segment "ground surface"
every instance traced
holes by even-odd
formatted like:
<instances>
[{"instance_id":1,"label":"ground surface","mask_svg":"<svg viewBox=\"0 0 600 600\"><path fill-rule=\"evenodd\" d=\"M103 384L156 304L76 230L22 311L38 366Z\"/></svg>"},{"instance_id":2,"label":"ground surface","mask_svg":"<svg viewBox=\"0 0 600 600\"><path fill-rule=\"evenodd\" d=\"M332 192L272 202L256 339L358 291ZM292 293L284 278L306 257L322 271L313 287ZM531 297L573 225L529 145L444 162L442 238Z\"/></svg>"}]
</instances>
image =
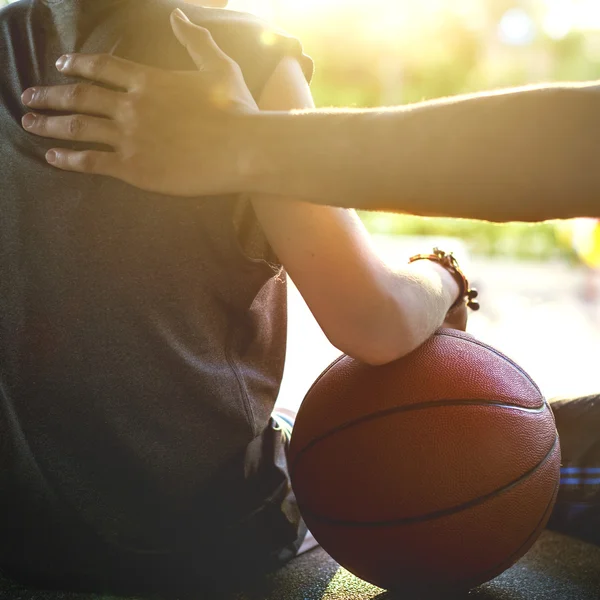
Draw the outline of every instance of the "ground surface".
<instances>
[{"instance_id":1,"label":"ground surface","mask_svg":"<svg viewBox=\"0 0 600 600\"><path fill-rule=\"evenodd\" d=\"M484 585L458 597L444 596L435 600L598 600L600 596L600 548L546 531L529 553L518 563L499 577ZM398 593L393 595L359 580L341 568L320 549L316 549L293 561L284 568L249 587L242 592L225 593L216 597L198 589L197 600L428 600L431 599ZM108 596L45 592L23 589L5 580L0 579L0 600L107 600Z\"/></svg>"}]
</instances>

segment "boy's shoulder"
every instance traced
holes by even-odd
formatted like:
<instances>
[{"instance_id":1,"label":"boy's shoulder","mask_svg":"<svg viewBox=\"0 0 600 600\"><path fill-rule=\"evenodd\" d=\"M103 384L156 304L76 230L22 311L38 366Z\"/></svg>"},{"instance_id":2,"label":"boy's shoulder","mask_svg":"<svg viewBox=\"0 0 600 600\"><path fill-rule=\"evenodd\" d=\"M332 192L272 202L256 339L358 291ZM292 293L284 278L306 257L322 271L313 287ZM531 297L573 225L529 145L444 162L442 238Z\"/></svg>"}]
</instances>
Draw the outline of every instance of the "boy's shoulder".
<instances>
[{"instance_id":1,"label":"boy's shoulder","mask_svg":"<svg viewBox=\"0 0 600 600\"><path fill-rule=\"evenodd\" d=\"M292 56L300 62L306 77L310 81L313 74L313 62L305 53L300 40L277 26L253 14L225 9L212 8L189 4L182 0L150 0L155 9L160 9L163 15L169 14L177 8L181 9L192 22L209 30L213 38L219 47L239 64L245 74L250 73L260 67L262 71L270 73L284 56Z\"/></svg>"}]
</instances>

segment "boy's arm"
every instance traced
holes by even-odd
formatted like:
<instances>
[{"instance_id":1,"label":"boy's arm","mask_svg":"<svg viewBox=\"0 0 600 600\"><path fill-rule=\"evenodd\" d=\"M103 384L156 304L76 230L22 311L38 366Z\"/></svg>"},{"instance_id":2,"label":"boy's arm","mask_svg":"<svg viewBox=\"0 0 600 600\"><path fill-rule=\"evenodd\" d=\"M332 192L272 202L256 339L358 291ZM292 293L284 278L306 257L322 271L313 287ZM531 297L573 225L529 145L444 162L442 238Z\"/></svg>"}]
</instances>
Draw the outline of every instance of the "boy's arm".
<instances>
[{"instance_id":1,"label":"boy's arm","mask_svg":"<svg viewBox=\"0 0 600 600\"><path fill-rule=\"evenodd\" d=\"M310 204L287 198L282 202L280 198L255 194L252 201L258 219L271 245L298 288L321 327L332 343L347 354L373 364L388 362L410 352L424 341L441 325L448 310L458 295L458 286L450 274L436 263L420 261L395 272L382 262L373 248L368 234L354 211ZM309 108L313 106L311 95L297 60L287 58L282 61L267 84L258 105L266 110L283 110Z\"/></svg>"}]
</instances>

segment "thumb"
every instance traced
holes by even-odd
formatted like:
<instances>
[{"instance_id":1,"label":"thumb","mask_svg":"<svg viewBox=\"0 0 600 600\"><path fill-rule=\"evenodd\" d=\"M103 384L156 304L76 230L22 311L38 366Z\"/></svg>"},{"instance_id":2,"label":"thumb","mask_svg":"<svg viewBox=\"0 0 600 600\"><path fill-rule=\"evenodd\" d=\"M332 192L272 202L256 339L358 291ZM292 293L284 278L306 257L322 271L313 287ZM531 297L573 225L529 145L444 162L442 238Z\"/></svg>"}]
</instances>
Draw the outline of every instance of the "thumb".
<instances>
[{"instance_id":1,"label":"thumb","mask_svg":"<svg viewBox=\"0 0 600 600\"><path fill-rule=\"evenodd\" d=\"M186 49L199 70L209 70L217 63L224 60L230 61L228 56L217 46L208 30L192 23L184 13L180 9L176 9L171 14L171 25L174 33L178 40Z\"/></svg>"}]
</instances>

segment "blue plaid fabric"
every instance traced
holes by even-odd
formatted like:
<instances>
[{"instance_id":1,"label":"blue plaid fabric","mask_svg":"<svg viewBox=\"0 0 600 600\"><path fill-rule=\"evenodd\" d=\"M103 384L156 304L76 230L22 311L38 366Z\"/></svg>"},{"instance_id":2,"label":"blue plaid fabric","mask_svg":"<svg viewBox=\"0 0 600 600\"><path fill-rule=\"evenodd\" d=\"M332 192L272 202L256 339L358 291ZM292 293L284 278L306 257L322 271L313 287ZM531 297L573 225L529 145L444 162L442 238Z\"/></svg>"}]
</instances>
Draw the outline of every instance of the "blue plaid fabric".
<instances>
[{"instance_id":1,"label":"blue plaid fabric","mask_svg":"<svg viewBox=\"0 0 600 600\"><path fill-rule=\"evenodd\" d=\"M556 504L549 523L549 527L566 534L572 535L593 543L600 545L600 394L573 399L563 399L551 402L561 442L562 458L560 487Z\"/></svg>"}]
</instances>

